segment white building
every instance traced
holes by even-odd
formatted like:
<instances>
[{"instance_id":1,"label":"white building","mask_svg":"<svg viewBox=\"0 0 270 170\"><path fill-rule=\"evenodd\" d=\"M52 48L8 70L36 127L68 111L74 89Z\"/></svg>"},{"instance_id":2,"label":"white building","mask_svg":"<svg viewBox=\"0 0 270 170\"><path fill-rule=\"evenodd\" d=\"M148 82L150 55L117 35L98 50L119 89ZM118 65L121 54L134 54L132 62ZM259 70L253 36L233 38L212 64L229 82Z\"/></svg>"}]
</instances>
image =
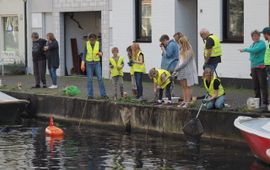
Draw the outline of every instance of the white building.
<instances>
[{"instance_id":1,"label":"white building","mask_svg":"<svg viewBox=\"0 0 270 170\"><path fill-rule=\"evenodd\" d=\"M25 5L23 0L0 0L0 54L1 58L6 58L5 62L12 63L16 63L18 64L25 63L25 16L24 9Z\"/></svg>"},{"instance_id":2,"label":"white building","mask_svg":"<svg viewBox=\"0 0 270 170\"><path fill-rule=\"evenodd\" d=\"M202 55L203 47L203 42L198 33L200 29L206 27L213 33L219 36L222 42L223 53L222 62L218 67L218 73L220 77L235 78L250 78L248 55L239 53L238 49L249 46L251 43L250 32L256 29L262 30L266 26L270 25L270 0L160 0L45 0L27 0L27 8L28 14L27 21L28 29L28 67L30 72L32 72L31 50L31 41L30 36L33 31L38 31L44 38L47 32L53 32L60 44L60 51L61 65L59 71L59 75L71 74L71 70L73 66L78 67L78 56L84 49L85 43L84 36L91 32L100 36L102 44L102 49L104 53L103 62L103 71L104 77L108 77L109 68L108 63L108 59L110 55L110 49L115 46L119 47L121 55L126 56L126 47L130 45L133 41L140 43L141 48L145 55L145 59L147 70L153 67L159 67L161 60L161 53L159 45L159 39L161 35L165 33L172 37L174 33L179 31L185 34L189 39L197 55L199 75L202 75L202 67L203 59ZM11 3L6 0L0 0L0 7L2 7L2 3ZM128 73L129 69L126 63L124 70Z\"/></svg>"}]
</instances>

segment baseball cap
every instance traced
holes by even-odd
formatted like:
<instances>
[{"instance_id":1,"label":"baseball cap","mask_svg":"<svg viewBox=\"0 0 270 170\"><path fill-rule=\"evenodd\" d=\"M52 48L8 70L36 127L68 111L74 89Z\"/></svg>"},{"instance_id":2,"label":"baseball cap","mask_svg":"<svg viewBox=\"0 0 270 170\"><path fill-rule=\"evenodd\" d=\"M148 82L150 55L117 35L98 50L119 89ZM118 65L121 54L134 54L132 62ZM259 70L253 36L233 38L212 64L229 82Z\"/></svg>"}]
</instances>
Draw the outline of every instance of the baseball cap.
<instances>
[{"instance_id":1,"label":"baseball cap","mask_svg":"<svg viewBox=\"0 0 270 170\"><path fill-rule=\"evenodd\" d=\"M270 34L270 27L265 27L260 33L266 34L264 33L266 33Z\"/></svg>"}]
</instances>

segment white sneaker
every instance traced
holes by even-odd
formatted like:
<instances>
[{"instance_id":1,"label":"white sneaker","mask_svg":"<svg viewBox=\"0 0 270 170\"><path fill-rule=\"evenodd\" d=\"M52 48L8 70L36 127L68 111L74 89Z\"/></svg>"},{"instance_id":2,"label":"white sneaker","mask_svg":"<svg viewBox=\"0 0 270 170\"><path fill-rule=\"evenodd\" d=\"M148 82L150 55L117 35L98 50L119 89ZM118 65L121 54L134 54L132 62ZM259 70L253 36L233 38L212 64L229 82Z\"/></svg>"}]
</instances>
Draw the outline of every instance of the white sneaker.
<instances>
[{"instance_id":1,"label":"white sneaker","mask_svg":"<svg viewBox=\"0 0 270 170\"><path fill-rule=\"evenodd\" d=\"M47 88L51 89L57 89L59 87L56 85L51 85L51 86Z\"/></svg>"}]
</instances>

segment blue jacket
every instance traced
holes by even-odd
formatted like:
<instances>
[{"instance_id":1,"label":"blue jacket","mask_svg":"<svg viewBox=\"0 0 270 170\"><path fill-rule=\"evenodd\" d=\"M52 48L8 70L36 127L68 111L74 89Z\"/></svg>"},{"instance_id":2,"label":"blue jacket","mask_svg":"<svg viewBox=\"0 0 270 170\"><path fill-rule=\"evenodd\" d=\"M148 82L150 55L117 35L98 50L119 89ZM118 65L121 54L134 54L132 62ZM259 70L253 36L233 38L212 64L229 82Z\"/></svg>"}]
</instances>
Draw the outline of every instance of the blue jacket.
<instances>
[{"instance_id":1,"label":"blue jacket","mask_svg":"<svg viewBox=\"0 0 270 170\"><path fill-rule=\"evenodd\" d=\"M254 68L261 65L264 65L264 58L266 49L266 45L264 41L262 40L258 41L257 43L253 43L249 48L245 48L244 51L245 52L251 53L250 54L251 68Z\"/></svg>"},{"instance_id":2,"label":"blue jacket","mask_svg":"<svg viewBox=\"0 0 270 170\"><path fill-rule=\"evenodd\" d=\"M174 40L170 40L168 44L165 48L165 50L162 54L161 69L167 70L168 71L173 72L177 64L179 57L179 47L175 41Z\"/></svg>"}]
</instances>

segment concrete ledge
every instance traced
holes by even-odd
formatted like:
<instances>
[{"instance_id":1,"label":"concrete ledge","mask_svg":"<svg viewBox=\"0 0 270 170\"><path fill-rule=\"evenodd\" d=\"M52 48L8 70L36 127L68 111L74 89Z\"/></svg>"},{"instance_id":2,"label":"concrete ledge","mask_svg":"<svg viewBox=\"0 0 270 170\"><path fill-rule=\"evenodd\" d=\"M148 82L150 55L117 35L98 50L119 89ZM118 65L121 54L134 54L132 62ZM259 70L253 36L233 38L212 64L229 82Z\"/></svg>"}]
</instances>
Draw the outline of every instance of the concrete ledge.
<instances>
[{"instance_id":1,"label":"concrete ledge","mask_svg":"<svg viewBox=\"0 0 270 170\"><path fill-rule=\"evenodd\" d=\"M193 109L181 109L174 107L143 106L139 105L123 104L115 103L111 101L93 100L89 100L89 101L82 99L67 97L62 97L43 95L30 94L14 92L7 92L8 94L21 99L31 99L36 106L37 116L45 117L53 114L56 119L79 123L85 106L85 112L82 120L82 124L90 124L111 125L120 127L124 129L131 124L131 129L136 128L145 131L149 131L149 130L167 134L182 134L182 128L185 123L195 116L197 110ZM238 130L234 126L232 121L239 116L248 116L257 117L261 115L254 113L242 113L219 111L212 111L202 110L199 118L203 125L205 131L203 135L204 138L218 139L239 142L243 141L243 140Z\"/></svg>"}]
</instances>

